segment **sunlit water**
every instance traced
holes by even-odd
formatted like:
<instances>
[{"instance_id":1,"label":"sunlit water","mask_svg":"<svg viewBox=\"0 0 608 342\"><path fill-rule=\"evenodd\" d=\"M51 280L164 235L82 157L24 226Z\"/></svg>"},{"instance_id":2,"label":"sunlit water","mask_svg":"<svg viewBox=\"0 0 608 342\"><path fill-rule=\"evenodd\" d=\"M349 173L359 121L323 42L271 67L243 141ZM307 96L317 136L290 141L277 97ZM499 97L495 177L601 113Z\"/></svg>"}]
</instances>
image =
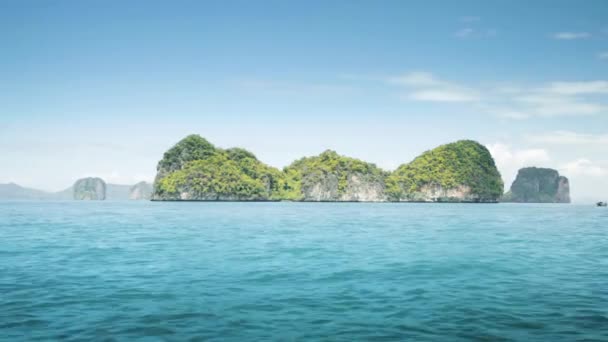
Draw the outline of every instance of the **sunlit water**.
<instances>
[{"instance_id":1,"label":"sunlit water","mask_svg":"<svg viewBox=\"0 0 608 342\"><path fill-rule=\"evenodd\" d=\"M573 205L363 204L85 202L0 202L0 339L11 341L36 339L129 340L140 338L175 341L196 340L509 340L532 341L608 340L608 209Z\"/></svg>"}]
</instances>

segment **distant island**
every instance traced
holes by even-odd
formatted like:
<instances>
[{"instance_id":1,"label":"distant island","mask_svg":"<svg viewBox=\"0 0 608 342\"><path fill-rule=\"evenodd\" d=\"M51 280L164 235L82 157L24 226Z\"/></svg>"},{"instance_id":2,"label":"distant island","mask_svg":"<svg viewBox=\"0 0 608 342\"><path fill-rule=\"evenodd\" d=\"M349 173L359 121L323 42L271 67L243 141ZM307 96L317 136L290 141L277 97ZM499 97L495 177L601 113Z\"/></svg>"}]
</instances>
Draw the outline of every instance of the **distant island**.
<instances>
[{"instance_id":1,"label":"distant island","mask_svg":"<svg viewBox=\"0 0 608 342\"><path fill-rule=\"evenodd\" d=\"M88 177L77 180L73 186L58 192L49 192L23 187L13 183L0 184L0 200L142 200L165 201L291 201L314 202L447 202L480 203L514 202L519 203L570 203L570 187L568 179L553 169L530 167L520 169L508 192L504 194L504 183L492 157L486 147L472 140L462 140L440 146L425 152L391 172L382 169L371 163L341 155L334 151L327 150L316 156L306 157L296 160L281 170L261 162L253 153L241 148L218 148L199 135L190 135L180 141L164 153L157 166L157 173L153 184L142 182L132 185L109 184L99 177Z\"/></svg>"},{"instance_id":2,"label":"distant island","mask_svg":"<svg viewBox=\"0 0 608 342\"><path fill-rule=\"evenodd\" d=\"M497 203L504 191L504 185L490 152L483 145L471 140L463 140L440 146L424 153L409 163L401 165L393 172L384 171L373 164L341 155L331 150L326 151L317 156L302 158L281 170L267 165L258 160L252 152L239 148L220 149L198 135L190 135L168 150L158 164L152 199L156 201L278 201L282 200L322 202L364 201L369 202L452 202Z\"/></svg>"},{"instance_id":3,"label":"distant island","mask_svg":"<svg viewBox=\"0 0 608 342\"><path fill-rule=\"evenodd\" d=\"M77 180L74 185L62 191L56 192L48 192L40 190L23 187L14 183L0 184L0 199L7 200L150 200L152 192L152 184L146 182L142 182L132 185L107 184L103 179L96 177L90 177Z\"/></svg>"},{"instance_id":4,"label":"distant island","mask_svg":"<svg viewBox=\"0 0 608 342\"><path fill-rule=\"evenodd\" d=\"M505 202L528 203L570 203L570 188L568 179L560 175L557 170L547 168L527 167L519 170L517 176L510 189L503 197L501 201Z\"/></svg>"}]
</instances>

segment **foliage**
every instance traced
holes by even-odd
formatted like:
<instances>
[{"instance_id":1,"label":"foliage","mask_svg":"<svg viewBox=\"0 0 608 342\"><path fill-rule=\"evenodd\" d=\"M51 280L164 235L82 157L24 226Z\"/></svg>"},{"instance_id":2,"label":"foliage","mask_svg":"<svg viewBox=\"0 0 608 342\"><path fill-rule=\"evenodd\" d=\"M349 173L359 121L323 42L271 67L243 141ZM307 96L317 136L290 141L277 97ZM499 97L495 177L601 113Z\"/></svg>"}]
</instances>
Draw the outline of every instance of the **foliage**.
<instances>
[{"instance_id":1,"label":"foliage","mask_svg":"<svg viewBox=\"0 0 608 342\"><path fill-rule=\"evenodd\" d=\"M463 140L447 144L425 152L408 164L403 164L387 178L387 194L393 201L413 195L426 185L438 185L445 189L451 189L463 185L471 188L471 192L484 200L496 200L502 195L504 185L490 153L483 145L471 140Z\"/></svg>"},{"instance_id":2,"label":"foliage","mask_svg":"<svg viewBox=\"0 0 608 342\"><path fill-rule=\"evenodd\" d=\"M213 145L203 138L198 135L190 135L183 139L165 153L162 160L158 163L158 170L164 172L170 172L180 170L187 162L204 159L213 155L217 150L214 145Z\"/></svg>"},{"instance_id":3,"label":"foliage","mask_svg":"<svg viewBox=\"0 0 608 342\"><path fill-rule=\"evenodd\" d=\"M206 159L191 161L185 164L183 169L174 172L159 181L159 188L169 195L178 196L181 191L187 191L192 198L199 199L206 199L210 197L217 197L211 199L217 199L223 197L238 199L263 199L265 194L265 188L263 183L245 174L239 167L238 163L229 159L225 153L217 153Z\"/></svg>"},{"instance_id":4,"label":"foliage","mask_svg":"<svg viewBox=\"0 0 608 342\"><path fill-rule=\"evenodd\" d=\"M187 192L192 199L213 199L228 198L238 200L258 200L275 199L283 180L283 175L279 170L266 165L257 160L254 154L241 148L234 148L223 150L215 147L199 136L191 135L181 141L168 151L158 166L167 167L168 172L157 179L155 190L156 196L165 199L179 199L182 192Z\"/></svg>"},{"instance_id":5,"label":"foliage","mask_svg":"<svg viewBox=\"0 0 608 342\"><path fill-rule=\"evenodd\" d=\"M191 135L181 141L164 154L163 158L159 163L159 171L154 189L154 197L158 199L180 199L183 193L187 193L189 199L277 200L303 200L312 188L320 184L331 184L340 196L349 189L349 176L357 175L367 182L375 182L385 188L390 200L399 200L405 198L416 199L417 193L425 185L440 186L445 189L453 188L463 185L470 187L473 194L484 200L495 200L502 195L503 183L488 150L477 142L465 140L445 145L424 153L408 164L404 164L391 174L370 163L340 155L330 149L317 156L302 158L294 162L282 171L262 163L250 152L241 148L219 149L197 135Z\"/></svg>"},{"instance_id":6,"label":"foliage","mask_svg":"<svg viewBox=\"0 0 608 342\"><path fill-rule=\"evenodd\" d=\"M383 183L387 173L379 168L374 164L365 162L357 159L343 156L331 150L326 150L318 156L301 158L284 169L288 192L293 197L289 199L301 198L303 188L309 187L323 180L329 174L337 176L338 182L338 194L344 193L348 185L348 176L356 173L370 180L375 180Z\"/></svg>"}]
</instances>

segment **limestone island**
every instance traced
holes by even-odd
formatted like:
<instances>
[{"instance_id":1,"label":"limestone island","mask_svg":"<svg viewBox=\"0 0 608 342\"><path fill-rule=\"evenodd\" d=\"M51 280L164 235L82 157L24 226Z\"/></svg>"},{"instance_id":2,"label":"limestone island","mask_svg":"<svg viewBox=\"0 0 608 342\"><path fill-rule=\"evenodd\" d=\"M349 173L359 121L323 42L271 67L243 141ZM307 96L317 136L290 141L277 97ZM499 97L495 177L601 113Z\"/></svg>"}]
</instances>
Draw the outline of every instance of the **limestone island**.
<instances>
[{"instance_id":1,"label":"limestone island","mask_svg":"<svg viewBox=\"0 0 608 342\"><path fill-rule=\"evenodd\" d=\"M501 201L505 202L528 203L570 203L569 182L566 177L559 175L558 171L553 169L547 168L527 167L519 170L517 175L510 189L503 197Z\"/></svg>"},{"instance_id":2,"label":"limestone island","mask_svg":"<svg viewBox=\"0 0 608 342\"><path fill-rule=\"evenodd\" d=\"M100 178L94 177L90 177L77 180L73 187L73 196L74 200L106 200L106 195L107 187L105 182Z\"/></svg>"},{"instance_id":3,"label":"limestone island","mask_svg":"<svg viewBox=\"0 0 608 342\"><path fill-rule=\"evenodd\" d=\"M152 192L152 184L147 182L140 182L134 185L127 185L106 183L102 178L96 177L88 177L79 179L71 186L61 191L55 192L50 192L24 187L13 183L5 184L0 184L0 200L33 200L56 201L76 200L79 201L99 201L108 200L113 201L136 200L150 200Z\"/></svg>"},{"instance_id":4,"label":"limestone island","mask_svg":"<svg viewBox=\"0 0 608 342\"><path fill-rule=\"evenodd\" d=\"M254 154L241 148L220 149L198 135L190 135L165 152L157 167L157 174L153 186L152 201L296 201L319 202L456 202L497 203L504 191L504 185L491 154L483 145L471 140L463 140L441 146L425 152L409 163L401 165L393 172L382 170L374 164L341 155L331 150L326 151L317 156L301 158L282 170L269 166L258 160Z\"/></svg>"}]
</instances>

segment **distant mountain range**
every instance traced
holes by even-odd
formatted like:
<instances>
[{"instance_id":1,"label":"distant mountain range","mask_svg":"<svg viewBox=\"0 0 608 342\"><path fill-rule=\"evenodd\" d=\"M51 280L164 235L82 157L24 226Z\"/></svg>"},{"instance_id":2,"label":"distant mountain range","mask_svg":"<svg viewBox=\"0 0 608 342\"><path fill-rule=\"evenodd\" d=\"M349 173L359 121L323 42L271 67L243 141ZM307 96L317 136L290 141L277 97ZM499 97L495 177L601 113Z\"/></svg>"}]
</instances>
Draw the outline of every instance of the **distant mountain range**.
<instances>
[{"instance_id":1,"label":"distant mountain range","mask_svg":"<svg viewBox=\"0 0 608 342\"><path fill-rule=\"evenodd\" d=\"M74 185L62 191L56 192L49 192L41 190L24 187L14 183L0 184L0 200L75 200L75 196ZM145 200L149 199L152 191L152 187L151 183L141 182L134 185L105 184L105 200Z\"/></svg>"}]
</instances>

